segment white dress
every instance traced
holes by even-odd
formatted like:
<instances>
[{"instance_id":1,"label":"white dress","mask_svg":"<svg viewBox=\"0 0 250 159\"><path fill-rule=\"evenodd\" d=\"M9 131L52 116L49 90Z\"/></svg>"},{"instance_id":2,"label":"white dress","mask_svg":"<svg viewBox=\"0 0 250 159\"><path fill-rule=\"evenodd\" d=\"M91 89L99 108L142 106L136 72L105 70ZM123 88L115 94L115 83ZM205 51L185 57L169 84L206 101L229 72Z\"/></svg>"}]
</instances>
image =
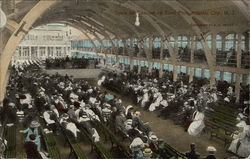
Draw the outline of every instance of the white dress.
<instances>
[{"instance_id":1,"label":"white dress","mask_svg":"<svg viewBox=\"0 0 250 159\"><path fill-rule=\"evenodd\" d=\"M231 143L228 149L228 151L232 152L236 154L237 147L238 141L239 143L239 139L241 135L242 134L235 135L234 133L233 137L234 139Z\"/></svg>"},{"instance_id":2,"label":"white dress","mask_svg":"<svg viewBox=\"0 0 250 159\"><path fill-rule=\"evenodd\" d=\"M204 114L198 111L194 112L194 117L193 121L190 125L188 129L188 131L189 135L193 136L197 136L202 131L205 126L204 121L203 121L205 116L204 115Z\"/></svg>"},{"instance_id":3,"label":"white dress","mask_svg":"<svg viewBox=\"0 0 250 159\"><path fill-rule=\"evenodd\" d=\"M143 96L143 98L141 104L142 107L146 107L145 106L149 99L148 93L145 93Z\"/></svg>"},{"instance_id":4,"label":"white dress","mask_svg":"<svg viewBox=\"0 0 250 159\"><path fill-rule=\"evenodd\" d=\"M250 154L250 126L248 125L247 124L244 128L241 138L239 140L241 144L240 145L238 149L237 154L242 157L248 157Z\"/></svg>"},{"instance_id":5,"label":"white dress","mask_svg":"<svg viewBox=\"0 0 250 159\"><path fill-rule=\"evenodd\" d=\"M79 130L74 123L70 122L71 123L67 123L66 128L67 130L71 131L74 135L74 137L77 137L77 132L81 132Z\"/></svg>"}]
</instances>

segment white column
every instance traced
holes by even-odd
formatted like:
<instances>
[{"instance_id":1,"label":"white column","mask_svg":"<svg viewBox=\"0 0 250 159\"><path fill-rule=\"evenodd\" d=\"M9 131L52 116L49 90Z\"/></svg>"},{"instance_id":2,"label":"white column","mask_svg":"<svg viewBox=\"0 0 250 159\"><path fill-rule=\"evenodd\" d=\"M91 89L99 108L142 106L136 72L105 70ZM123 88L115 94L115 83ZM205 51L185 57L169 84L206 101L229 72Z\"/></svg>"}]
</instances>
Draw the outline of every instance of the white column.
<instances>
[{"instance_id":1,"label":"white column","mask_svg":"<svg viewBox=\"0 0 250 159\"><path fill-rule=\"evenodd\" d=\"M49 47L47 45L45 48L45 58L48 58L49 57L48 50Z\"/></svg>"},{"instance_id":2,"label":"white column","mask_svg":"<svg viewBox=\"0 0 250 159\"><path fill-rule=\"evenodd\" d=\"M32 57L32 52L31 48L33 47L29 46L29 55L28 59L31 59Z\"/></svg>"},{"instance_id":3,"label":"white column","mask_svg":"<svg viewBox=\"0 0 250 159\"><path fill-rule=\"evenodd\" d=\"M37 57L39 60L40 56L40 50L38 45L37 47Z\"/></svg>"}]
</instances>

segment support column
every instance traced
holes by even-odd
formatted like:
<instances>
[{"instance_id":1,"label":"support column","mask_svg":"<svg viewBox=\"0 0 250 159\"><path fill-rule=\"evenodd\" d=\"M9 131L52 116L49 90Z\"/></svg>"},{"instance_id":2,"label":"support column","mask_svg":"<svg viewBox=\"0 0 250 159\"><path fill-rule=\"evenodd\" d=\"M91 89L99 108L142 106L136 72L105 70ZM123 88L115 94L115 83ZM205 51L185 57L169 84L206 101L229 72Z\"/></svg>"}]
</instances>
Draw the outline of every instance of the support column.
<instances>
[{"instance_id":1,"label":"support column","mask_svg":"<svg viewBox=\"0 0 250 159\"><path fill-rule=\"evenodd\" d=\"M149 59L149 60L152 59L152 54L153 42L153 38L149 38L150 43L149 44L149 48L147 48L147 59ZM152 66L153 66L152 62L150 62L148 61L148 73L152 73Z\"/></svg>"},{"instance_id":2,"label":"support column","mask_svg":"<svg viewBox=\"0 0 250 159\"><path fill-rule=\"evenodd\" d=\"M245 36L245 50L250 50L249 46L250 44L250 31L249 29ZM249 25L250 25L250 24L249 23Z\"/></svg>"},{"instance_id":3,"label":"support column","mask_svg":"<svg viewBox=\"0 0 250 159\"><path fill-rule=\"evenodd\" d=\"M3 45L4 47L3 42L3 38L4 34L3 36L3 31L0 31L0 55L4 54L3 53L3 48L4 50ZM6 89L5 91L5 89L1 88L1 84L0 87L0 91L4 90L4 92L0 93L0 107L4 106L3 105L3 101L5 94ZM0 73L1 77L0 75L0 81L4 81L5 76L4 78L2 75L2 69L0 69ZM2 86L4 87L5 87L7 86Z\"/></svg>"},{"instance_id":4,"label":"support column","mask_svg":"<svg viewBox=\"0 0 250 159\"><path fill-rule=\"evenodd\" d=\"M225 51L225 46L226 38L225 40L226 36L226 35L223 34L222 37L222 51Z\"/></svg>"},{"instance_id":5,"label":"support column","mask_svg":"<svg viewBox=\"0 0 250 159\"><path fill-rule=\"evenodd\" d=\"M45 57L49 57L48 50L49 47L48 46L47 47L45 47ZM40 47L39 47L40 48ZM39 49L40 50L40 49Z\"/></svg>"},{"instance_id":6,"label":"support column","mask_svg":"<svg viewBox=\"0 0 250 159\"><path fill-rule=\"evenodd\" d=\"M141 62L142 61L138 60L138 72L140 75L141 71Z\"/></svg>"},{"instance_id":7,"label":"support column","mask_svg":"<svg viewBox=\"0 0 250 159\"><path fill-rule=\"evenodd\" d=\"M234 79L235 75L233 72L231 75L231 83L234 83Z\"/></svg>"},{"instance_id":8,"label":"support column","mask_svg":"<svg viewBox=\"0 0 250 159\"><path fill-rule=\"evenodd\" d=\"M173 81L177 81L178 75L178 74L177 70L178 66L174 65L173 66Z\"/></svg>"},{"instance_id":9,"label":"support column","mask_svg":"<svg viewBox=\"0 0 250 159\"><path fill-rule=\"evenodd\" d=\"M122 39L123 47L123 56L125 56L125 48L127 48L126 41L125 39Z\"/></svg>"},{"instance_id":10,"label":"support column","mask_svg":"<svg viewBox=\"0 0 250 159\"><path fill-rule=\"evenodd\" d=\"M215 75L215 70L214 69L210 69L210 88L216 88L216 84Z\"/></svg>"},{"instance_id":11,"label":"support column","mask_svg":"<svg viewBox=\"0 0 250 159\"><path fill-rule=\"evenodd\" d=\"M236 45L236 34L234 34L233 46L234 50L237 50ZM238 38L239 38L239 37L238 36ZM239 43L238 42L238 44L239 44Z\"/></svg>"},{"instance_id":12,"label":"support column","mask_svg":"<svg viewBox=\"0 0 250 159\"><path fill-rule=\"evenodd\" d=\"M165 64L161 63L160 63L159 76L159 78L162 78L163 76L163 65Z\"/></svg>"},{"instance_id":13,"label":"support column","mask_svg":"<svg viewBox=\"0 0 250 159\"><path fill-rule=\"evenodd\" d=\"M148 62L148 73L152 73L152 71L153 63L149 61Z\"/></svg>"},{"instance_id":14,"label":"support column","mask_svg":"<svg viewBox=\"0 0 250 159\"><path fill-rule=\"evenodd\" d=\"M22 60L25 56L24 51L24 47L22 45L22 52L21 50L22 54Z\"/></svg>"},{"instance_id":15,"label":"support column","mask_svg":"<svg viewBox=\"0 0 250 159\"><path fill-rule=\"evenodd\" d=\"M216 36L217 34L216 33L212 33L211 38L212 36L211 46L212 44L211 49L212 55L214 56L215 60L216 63Z\"/></svg>"},{"instance_id":16,"label":"support column","mask_svg":"<svg viewBox=\"0 0 250 159\"><path fill-rule=\"evenodd\" d=\"M19 49L21 52L19 55L21 59L23 55L23 47L21 46L20 45Z\"/></svg>"},{"instance_id":17,"label":"support column","mask_svg":"<svg viewBox=\"0 0 250 159\"><path fill-rule=\"evenodd\" d=\"M220 71L220 80L223 81L224 81L224 72L222 71Z\"/></svg>"},{"instance_id":18,"label":"support column","mask_svg":"<svg viewBox=\"0 0 250 159\"><path fill-rule=\"evenodd\" d=\"M163 58L163 54L164 44L163 45L164 42L162 37L161 40L161 44L160 55L160 59L162 62ZM162 78L163 76L163 65L165 65L161 62L160 65L159 74L159 78Z\"/></svg>"},{"instance_id":19,"label":"support column","mask_svg":"<svg viewBox=\"0 0 250 159\"><path fill-rule=\"evenodd\" d=\"M130 71L132 72L134 68L134 61L133 57L130 57Z\"/></svg>"},{"instance_id":20,"label":"support column","mask_svg":"<svg viewBox=\"0 0 250 159\"><path fill-rule=\"evenodd\" d=\"M194 74L194 68L190 67L189 67L188 71L189 69L189 82L190 84L193 80Z\"/></svg>"},{"instance_id":21,"label":"support column","mask_svg":"<svg viewBox=\"0 0 250 159\"><path fill-rule=\"evenodd\" d=\"M40 59L40 49L38 45L37 48L37 59ZM42 56L41 56L42 58L44 57Z\"/></svg>"},{"instance_id":22,"label":"support column","mask_svg":"<svg viewBox=\"0 0 250 159\"><path fill-rule=\"evenodd\" d=\"M194 63L194 51L196 43L195 37L192 37L191 47L190 58L190 63ZM191 68L190 66L189 73L189 82L190 84L193 80L194 74L194 68Z\"/></svg>"},{"instance_id":23,"label":"support column","mask_svg":"<svg viewBox=\"0 0 250 159\"><path fill-rule=\"evenodd\" d=\"M205 70L201 68L201 77L204 78L205 76Z\"/></svg>"},{"instance_id":24,"label":"support column","mask_svg":"<svg viewBox=\"0 0 250 159\"><path fill-rule=\"evenodd\" d=\"M242 35L240 34L238 34L238 42L236 55L237 59L237 68L241 68L241 54L242 56L241 48L241 44L240 46L241 42L241 39ZM240 82L241 82L240 80L241 74L237 73L236 76L235 89L236 103L238 103L240 98Z\"/></svg>"},{"instance_id":25,"label":"support column","mask_svg":"<svg viewBox=\"0 0 250 159\"><path fill-rule=\"evenodd\" d=\"M134 61L133 57L134 53L133 44L134 39L131 38L130 41L130 47L129 51L130 65L130 71L133 71L134 65Z\"/></svg>"},{"instance_id":26,"label":"support column","mask_svg":"<svg viewBox=\"0 0 250 159\"><path fill-rule=\"evenodd\" d=\"M177 58L178 56L178 37L176 36L174 36L175 41L174 42L174 53ZM178 75L178 70L177 72L178 66L174 65L173 68L173 81L177 81Z\"/></svg>"},{"instance_id":27,"label":"support column","mask_svg":"<svg viewBox=\"0 0 250 159\"><path fill-rule=\"evenodd\" d=\"M56 57L57 55L56 47L53 47L53 57ZM45 48L46 50L46 47Z\"/></svg>"}]
</instances>

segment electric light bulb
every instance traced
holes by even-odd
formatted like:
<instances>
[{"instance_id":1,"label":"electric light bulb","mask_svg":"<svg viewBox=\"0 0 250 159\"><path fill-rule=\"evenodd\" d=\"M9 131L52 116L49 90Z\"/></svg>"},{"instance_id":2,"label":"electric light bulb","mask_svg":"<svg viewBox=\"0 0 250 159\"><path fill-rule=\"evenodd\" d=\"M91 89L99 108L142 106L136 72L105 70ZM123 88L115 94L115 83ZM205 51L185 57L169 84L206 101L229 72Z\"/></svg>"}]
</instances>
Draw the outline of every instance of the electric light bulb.
<instances>
[{"instance_id":1,"label":"electric light bulb","mask_svg":"<svg viewBox=\"0 0 250 159\"><path fill-rule=\"evenodd\" d=\"M139 13L136 13L136 19L135 24L136 26L140 26L139 17Z\"/></svg>"}]
</instances>

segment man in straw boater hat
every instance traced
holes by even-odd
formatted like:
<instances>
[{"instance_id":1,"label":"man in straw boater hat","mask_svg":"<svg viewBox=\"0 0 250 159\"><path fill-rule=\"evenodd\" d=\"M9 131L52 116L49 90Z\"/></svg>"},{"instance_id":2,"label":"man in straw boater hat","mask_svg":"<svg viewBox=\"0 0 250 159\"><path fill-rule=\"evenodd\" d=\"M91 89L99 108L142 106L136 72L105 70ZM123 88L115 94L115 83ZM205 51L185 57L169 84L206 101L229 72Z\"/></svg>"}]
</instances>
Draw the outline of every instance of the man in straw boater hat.
<instances>
[{"instance_id":1,"label":"man in straw boater hat","mask_svg":"<svg viewBox=\"0 0 250 159\"><path fill-rule=\"evenodd\" d=\"M29 142L31 140L30 137L31 134L35 135L36 138L35 138L34 142L37 146L37 151L39 151L40 153L41 149L41 144L40 137L39 133L38 128L40 125L41 124L36 121L32 121L30 124L30 125L27 129L23 130L20 130L20 132L26 134L25 142Z\"/></svg>"},{"instance_id":2,"label":"man in straw boater hat","mask_svg":"<svg viewBox=\"0 0 250 159\"><path fill-rule=\"evenodd\" d=\"M203 159L216 159L215 154L217 150L216 149L216 148L212 146L208 146L207 149L208 155Z\"/></svg>"},{"instance_id":3,"label":"man in straw boater hat","mask_svg":"<svg viewBox=\"0 0 250 159\"><path fill-rule=\"evenodd\" d=\"M145 148L143 152L144 158L145 159L151 159L152 154L152 150L149 148Z\"/></svg>"}]
</instances>

